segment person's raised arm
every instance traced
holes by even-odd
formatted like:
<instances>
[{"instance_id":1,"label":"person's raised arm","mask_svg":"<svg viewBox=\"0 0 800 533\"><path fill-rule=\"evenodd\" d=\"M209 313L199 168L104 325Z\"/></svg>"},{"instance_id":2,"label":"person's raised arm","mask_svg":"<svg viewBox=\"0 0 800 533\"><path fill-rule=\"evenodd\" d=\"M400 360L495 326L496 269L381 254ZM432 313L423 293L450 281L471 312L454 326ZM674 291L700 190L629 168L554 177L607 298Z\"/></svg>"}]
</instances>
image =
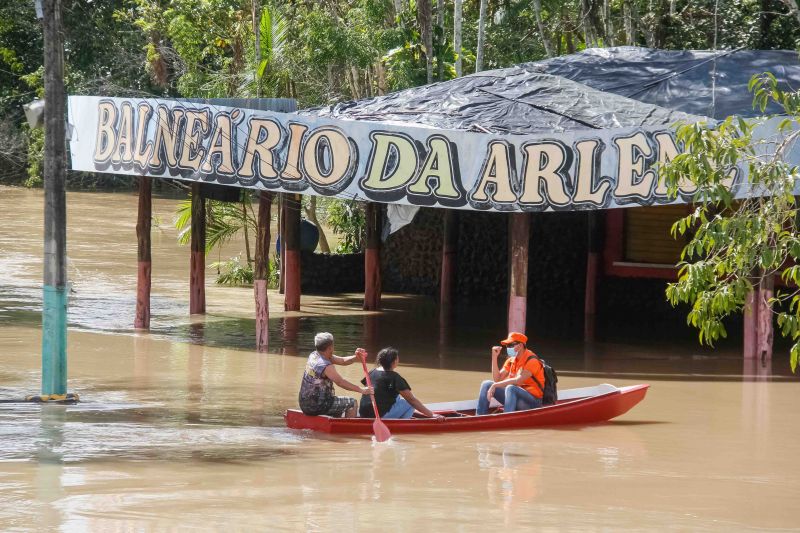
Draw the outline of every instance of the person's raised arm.
<instances>
[{"instance_id":1,"label":"person's raised arm","mask_svg":"<svg viewBox=\"0 0 800 533\"><path fill-rule=\"evenodd\" d=\"M494 346L491 351L492 363L492 377L493 381L497 382L503 380L507 375L507 371L504 369L501 370L498 366L498 358L502 348L499 346Z\"/></svg>"},{"instance_id":2,"label":"person's raised arm","mask_svg":"<svg viewBox=\"0 0 800 533\"><path fill-rule=\"evenodd\" d=\"M333 363L338 365L347 366L354 363L358 361L362 358L366 360L368 353L362 348L357 348L352 356L344 357L333 355L331 359Z\"/></svg>"},{"instance_id":3,"label":"person's raised arm","mask_svg":"<svg viewBox=\"0 0 800 533\"><path fill-rule=\"evenodd\" d=\"M343 389L367 395L373 394L373 389L370 387L362 387L354 384L345 379L341 376L333 365L330 365L325 368L324 373L327 377L337 385Z\"/></svg>"},{"instance_id":4,"label":"person's raised arm","mask_svg":"<svg viewBox=\"0 0 800 533\"><path fill-rule=\"evenodd\" d=\"M429 418L436 418L438 419L445 418L441 415L437 415L428 409L421 401L416 398L410 388L405 390L399 391L399 394L420 413Z\"/></svg>"}]
</instances>

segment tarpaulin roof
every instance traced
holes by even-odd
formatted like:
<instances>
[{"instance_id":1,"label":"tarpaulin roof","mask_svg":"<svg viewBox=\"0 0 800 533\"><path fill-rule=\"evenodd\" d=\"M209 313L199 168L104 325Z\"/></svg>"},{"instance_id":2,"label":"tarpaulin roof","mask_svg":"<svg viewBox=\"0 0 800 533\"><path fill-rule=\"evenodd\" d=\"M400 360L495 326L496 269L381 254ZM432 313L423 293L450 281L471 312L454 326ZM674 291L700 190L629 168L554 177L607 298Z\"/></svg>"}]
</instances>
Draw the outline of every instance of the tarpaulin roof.
<instances>
[{"instance_id":1,"label":"tarpaulin roof","mask_svg":"<svg viewBox=\"0 0 800 533\"><path fill-rule=\"evenodd\" d=\"M585 84L593 88L675 110L722 119L732 115L755 116L761 112L752 109L752 94L746 89L752 75L770 71L775 75L784 90L800 90L800 57L796 51L773 50L671 51L627 46L623 47L589 49L578 53L523 65L533 71L556 75ZM776 113L780 110L773 106L768 112Z\"/></svg>"},{"instance_id":2,"label":"tarpaulin roof","mask_svg":"<svg viewBox=\"0 0 800 533\"><path fill-rule=\"evenodd\" d=\"M447 81L400 91L383 96L302 111L303 114L332 118L376 121L400 124L410 124L449 129L518 134L560 133L577 130L669 125L681 119L690 120L696 117L595 89L565 78L535 71L535 63L479 73Z\"/></svg>"},{"instance_id":3,"label":"tarpaulin roof","mask_svg":"<svg viewBox=\"0 0 800 533\"><path fill-rule=\"evenodd\" d=\"M447 81L400 91L384 96L303 111L300 113L325 117L420 125L451 129L517 134L559 133L578 130L667 125L682 119L691 120L703 116L722 118L731 115L753 116L752 98L746 87L752 74L771 70L786 88L800 88L800 62L795 51L667 51L633 47L618 47L588 50L567 56L474 74Z\"/></svg>"}]
</instances>

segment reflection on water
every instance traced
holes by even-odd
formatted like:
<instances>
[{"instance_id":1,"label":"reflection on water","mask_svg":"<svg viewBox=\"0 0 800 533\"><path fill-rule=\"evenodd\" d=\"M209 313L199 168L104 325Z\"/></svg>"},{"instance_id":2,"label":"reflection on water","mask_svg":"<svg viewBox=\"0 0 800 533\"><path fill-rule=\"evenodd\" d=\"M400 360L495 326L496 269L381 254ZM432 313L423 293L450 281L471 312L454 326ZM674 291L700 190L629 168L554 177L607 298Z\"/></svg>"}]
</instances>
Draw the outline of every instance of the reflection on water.
<instances>
[{"instance_id":1,"label":"reflection on water","mask_svg":"<svg viewBox=\"0 0 800 533\"><path fill-rule=\"evenodd\" d=\"M363 437L338 437L285 429L281 413L295 406L300 375L316 331L333 331L340 354L362 345L372 353L389 344L402 351L401 372L418 396L431 402L470 398L488 374L488 350L502 332L503 308L455 309L453 319L442 328L432 299L386 295L387 313L362 313L359 295L303 299L304 314L281 313L281 298L271 295L270 354L254 351L252 290L208 286L209 315L189 318L187 311L188 252L176 245L170 224L173 200L157 199L154 206L161 223L154 232L153 333L132 332L135 277L135 203L129 195L70 193L70 278L72 282L69 345L70 387L85 400L74 407L0 402L0 530L95 530L184 529L329 530L472 530L485 527L575 529L660 529L723 530L797 527L790 505L800 497L800 471L794 466L800 447L796 403L798 383L783 352L768 362L743 361L736 350L707 351L691 344L599 342L588 343L536 337L534 349L558 368L561 389L610 382L623 385L644 381L652 384L646 400L617 422L590 427L504 432L396 436L388 445ZM0 190L0 400L19 398L39 388L41 242L41 192ZM360 366L341 369L351 382L361 377Z\"/></svg>"}]
</instances>

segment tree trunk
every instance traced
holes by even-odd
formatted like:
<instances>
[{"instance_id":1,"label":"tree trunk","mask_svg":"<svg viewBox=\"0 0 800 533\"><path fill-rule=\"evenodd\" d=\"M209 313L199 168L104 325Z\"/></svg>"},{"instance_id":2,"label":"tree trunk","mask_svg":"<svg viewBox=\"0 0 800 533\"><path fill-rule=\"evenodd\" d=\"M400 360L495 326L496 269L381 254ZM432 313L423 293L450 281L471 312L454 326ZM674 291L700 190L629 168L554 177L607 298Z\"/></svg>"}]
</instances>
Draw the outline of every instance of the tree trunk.
<instances>
[{"instance_id":1,"label":"tree trunk","mask_svg":"<svg viewBox=\"0 0 800 533\"><path fill-rule=\"evenodd\" d=\"M611 0L603 0L604 16L605 36L606 46L615 46L615 38L614 34L615 32L612 18L611 13Z\"/></svg>"},{"instance_id":2,"label":"tree trunk","mask_svg":"<svg viewBox=\"0 0 800 533\"><path fill-rule=\"evenodd\" d=\"M258 75L258 71L260 66L261 60L260 24L260 9L259 0L252 0L252 8L253 28L255 43L254 42L255 62L254 78L256 89L256 97L261 98L261 79Z\"/></svg>"},{"instance_id":3,"label":"tree trunk","mask_svg":"<svg viewBox=\"0 0 800 533\"><path fill-rule=\"evenodd\" d=\"M783 0L789 9L792 15L796 18L799 23L800 21L800 6L798 6L798 2L795 0Z\"/></svg>"},{"instance_id":4,"label":"tree trunk","mask_svg":"<svg viewBox=\"0 0 800 533\"><path fill-rule=\"evenodd\" d=\"M480 0L479 22L478 31L476 62L475 72L479 72L483 70L484 49L485 43L485 29L487 5L487 0Z\"/></svg>"},{"instance_id":5,"label":"tree trunk","mask_svg":"<svg viewBox=\"0 0 800 533\"><path fill-rule=\"evenodd\" d=\"M639 15L635 2L629 2L633 30L638 27L643 33L647 46L653 48L655 45L654 33L647 26L643 24Z\"/></svg>"},{"instance_id":6,"label":"tree trunk","mask_svg":"<svg viewBox=\"0 0 800 533\"><path fill-rule=\"evenodd\" d=\"M393 4L395 13L395 16L401 14L404 9L404 0L393 0Z\"/></svg>"},{"instance_id":7,"label":"tree trunk","mask_svg":"<svg viewBox=\"0 0 800 533\"><path fill-rule=\"evenodd\" d=\"M456 57L455 68L457 77L463 76L462 55L462 32L463 10L462 0L454 0L454 39L453 44Z\"/></svg>"},{"instance_id":8,"label":"tree trunk","mask_svg":"<svg viewBox=\"0 0 800 533\"><path fill-rule=\"evenodd\" d=\"M387 88L386 78L385 74L385 70L381 61L379 60L375 65L376 74L377 80L377 94L382 95L386 94Z\"/></svg>"},{"instance_id":9,"label":"tree trunk","mask_svg":"<svg viewBox=\"0 0 800 533\"><path fill-rule=\"evenodd\" d=\"M552 44L546 34L541 12L541 0L533 0L534 12L540 36L547 57L554 57Z\"/></svg>"},{"instance_id":10,"label":"tree trunk","mask_svg":"<svg viewBox=\"0 0 800 533\"><path fill-rule=\"evenodd\" d=\"M632 4L630 0L625 0L623 5L624 21L626 40L626 44L630 46L634 44L636 39Z\"/></svg>"},{"instance_id":11,"label":"tree trunk","mask_svg":"<svg viewBox=\"0 0 800 533\"><path fill-rule=\"evenodd\" d=\"M330 250L328 241L321 225L318 220L316 212L317 203L316 196L309 196L309 203L305 208L306 218L318 228L319 234L319 244L320 248L323 253L330 253Z\"/></svg>"},{"instance_id":12,"label":"tree trunk","mask_svg":"<svg viewBox=\"0 0 800 533\"><path fill-rule=\"evenodd\" d=\"M590 0L581 0L580 7L580 16L582 23L584 35L584 41L587 48L593 47L597 47L596 37L592 25L592 21Z\"/></svg>"},{"instance_id":13,"label":"tree trunk","mask_svg":"<svg viewBox=\"0 0 800 533\"><path fill-rule=\"evenodd\" d=\"M446 39L445 35L445 14L446 4L445 0L437 0L437 25L439 28L440 41L438 43L439 50L443 50ZM444 61L440 54L437 58L437 80L442 81L444 78Z\"/></svg>"},{"instance_id":14,"label":"tree trunk","mask_svg":"<svg viewBox=\"0 0 800 533\"><path fill-rule=\"evenodd\" d=\"M417 0L417 19L420 30L423 43L425 49L426 61L426 75L428 84L432 83L433 79L433 57L432 34L432 17L431 0Z\"/></svg>"}]
</instances>

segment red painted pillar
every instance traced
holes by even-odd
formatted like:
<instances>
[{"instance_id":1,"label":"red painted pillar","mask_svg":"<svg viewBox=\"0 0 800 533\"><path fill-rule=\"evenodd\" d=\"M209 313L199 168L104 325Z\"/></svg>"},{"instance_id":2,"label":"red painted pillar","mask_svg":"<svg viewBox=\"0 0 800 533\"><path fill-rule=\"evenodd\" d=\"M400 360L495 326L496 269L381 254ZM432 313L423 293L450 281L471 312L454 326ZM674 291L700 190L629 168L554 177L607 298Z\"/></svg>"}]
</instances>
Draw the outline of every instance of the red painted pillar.
<instances>
[{"instance_id":1,"label":"red painted pillar","mask_svg":"<svg viewBox=\"0 0 800 533\"><path fill-rule=\"evenodd\" d=\"M771 359L772 355L773 331L773 319L772 310L769 301L773 296L774 288L774 280L773 276L768 276L748 294L744 311L743 354L744 359L757 359L764 360Z\"/></svg>"},{"instance_id":2,"label":"red painted pillar","mask_svg":"<svg viewBox=\"0 0 800 533\"><path fill-rule=\"evenodd\" d=\"M285 246L285 303L284 307L286 311L300 311L301 284L300 239L300 210L301 196L297 194L284 194L284 234L285 240L282 244L282 250Z\"/></svg>"},{"instance_id":3,"label":"red painted pillar","mask_svg":"<svg viewBox=\"0 0 800 533\"><path fill-rule=\"evenodd\" d=\"M254 295L256 311L256 347L258 351L266 351L269 346L269 310L267 281L269 277L269 254L271 239L270 229L271 215L271 208L275 193L262 191L259 198L259 203L254 272Z\"/></svg>"},{"instance_id":4,"label":"red painted pillar","mask_svg":"<svg viewBox=\"0 0 800 533\"><path fill-rule=\"evenodd\" d=\"M366 212L365 283L363 310L379 310L381 305L381 267L380 262L382 210L380 204L369 202L365 206Z\"/></svg>"},{"instance_id":5,"label":"red painted pillar","mask_svg":"<svg viewBox=\"0 0 800 533\"><path fill-rule=\"evenodd\" d=\"M454 280L458 248L459 226L458 212L455 210L447 209L444 214L443 229L442 263L441 267L440 290L440 317L443 321L447 319L452 309L453 297L455 286Z\"/></svg>"},{"instance_id":6,"label":"red painted pillar","mask_svg":"<svg viewBox=\"0 0 800 533\"><path fill-rule=\"evenodd\" d=\"M280 242L281 244L279 254L280 254L279 267L279 294L285 294L285 279L286 273L285 264L285 252L286 248L284 244L285 242L285 193L279 194L278 209L278 229Z\"/></svg>"},{"instance_id":7,"label":"red painted pillar","mask_svg":"<svg viewBox=\"0 0 800 533\"><path fill-rule=\"evenodd\" d=\"M199 183L193 183L192 187L191 228L190 288L190 314L204 314L206 309L205 300L205 264L206 230L205 200L202 195Z\"/></svg>"},{"instance_id":8,"label":"red painted pillar","mask_svg":"<svg viewBox=\"0 0 800 533\"><path fill-rule=\"evenodd\" d=\"M137 282L137 296L134 329L149 329L150 323L151 263L151 231L152 209L152 184L151 177L138 177L138 212L136 228L138 245L137 254L138 263Z\"/></svg>"},{"instance_id":9,"label":"red painted pillar","mask_svg":"<svg viewBox=\"0 0 800 533\"><path fill-rule=\"evenodd\" d=\"M509 224L509 261L510 265L509 280L508 331L526 332L527 293L528 264L530 232L530 213L511 213Z\"/></svg>"}]
</instances>

